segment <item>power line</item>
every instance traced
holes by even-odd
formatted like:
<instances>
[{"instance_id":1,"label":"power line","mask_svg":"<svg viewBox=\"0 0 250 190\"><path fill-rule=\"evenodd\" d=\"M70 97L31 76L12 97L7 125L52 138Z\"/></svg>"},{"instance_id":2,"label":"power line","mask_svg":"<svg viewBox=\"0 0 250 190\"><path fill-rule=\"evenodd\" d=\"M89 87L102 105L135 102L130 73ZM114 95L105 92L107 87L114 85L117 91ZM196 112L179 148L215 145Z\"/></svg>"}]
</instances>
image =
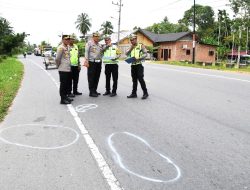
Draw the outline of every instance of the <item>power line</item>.
<instances>
[{"instance_id":1,"label":"power line","mask_svg":"<svg viewBox=\"0 0 250 190\"><path fill-rule=\"evenodd\" d=\"M118 38L117 45L119 45L120 37L120 32L121 18L121 7L123 6L122 1L123 0L120 0L118 4L118 2L116 3L115 4L112 0L112 4L118 6L119 6L119 10L118 13L119 11L118 25Z\"/></svg>"},{"instance_id":2,"label":"power line","mask_svg":"<svg viewBox=\"0 0 250 190\"><path fill-rule=\"evenodd\" d=\"M163 9L168 6L174 5L175 4L183 0L177 0L172 2L171 2L158 8L150 10L150 12L152 12Z\"/></svg>"}]
</instances>

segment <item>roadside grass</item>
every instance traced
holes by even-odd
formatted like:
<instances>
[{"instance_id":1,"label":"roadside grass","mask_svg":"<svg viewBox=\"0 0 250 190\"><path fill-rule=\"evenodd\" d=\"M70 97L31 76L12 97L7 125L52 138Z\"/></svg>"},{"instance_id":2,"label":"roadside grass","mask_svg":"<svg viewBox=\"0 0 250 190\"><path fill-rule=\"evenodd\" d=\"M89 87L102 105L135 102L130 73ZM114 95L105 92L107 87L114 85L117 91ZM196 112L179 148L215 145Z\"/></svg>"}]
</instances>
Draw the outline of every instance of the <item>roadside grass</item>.
<instances>
[{"instance_id":1,"label":"roadside grass","mask_svg":"<svg viewBox=\"0 0 250 190\"><path fill-rule=\"evenodd\" d=\"M8 108L11 106L12 102L16 95L21 83L23 76L24 69L23 64L20 63L17 59L12 57L7 57L9 58L3 59L1 60L0 65L0 122L3 121L4 117L5 117L8 111Z\"/></svg>"},{"instance_id":2,"label":"roadside grass","mask_svg":"<svg viewBox=\"0 0 250 190\"><path fill-rule=\"evenodd\" d=\"M239 68L232 67L228 67L226 64L226 62L221 63L214 65L210 65L204 66L201 64L197 63L193 64L187 62L183 62L171 61L173 62L167 61L151 61L152 63L161 64L175 65L180 66L193 67L197 68L210 69L218 70L227 71L237 72L250 74L250 66L246 66Z\"/></svg>"}]
</instances>

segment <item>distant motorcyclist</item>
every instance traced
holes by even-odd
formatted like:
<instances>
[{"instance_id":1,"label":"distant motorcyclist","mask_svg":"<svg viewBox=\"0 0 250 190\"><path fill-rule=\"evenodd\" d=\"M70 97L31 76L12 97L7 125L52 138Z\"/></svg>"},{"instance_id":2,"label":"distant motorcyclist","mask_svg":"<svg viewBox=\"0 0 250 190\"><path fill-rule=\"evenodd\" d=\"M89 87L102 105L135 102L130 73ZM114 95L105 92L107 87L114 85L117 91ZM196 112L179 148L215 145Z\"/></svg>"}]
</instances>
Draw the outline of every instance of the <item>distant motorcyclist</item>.
<instances>
[{"instance_id":1,"label":"distant motorcyclist","mask_svg":"<svg viewBox=\"0 0 250 190\"><path fill-rule=\"evenodd\" d=\"M23 53L24 58L26 58L26 54L28 53L24 52Z\"/></svg>"}]
</instances>

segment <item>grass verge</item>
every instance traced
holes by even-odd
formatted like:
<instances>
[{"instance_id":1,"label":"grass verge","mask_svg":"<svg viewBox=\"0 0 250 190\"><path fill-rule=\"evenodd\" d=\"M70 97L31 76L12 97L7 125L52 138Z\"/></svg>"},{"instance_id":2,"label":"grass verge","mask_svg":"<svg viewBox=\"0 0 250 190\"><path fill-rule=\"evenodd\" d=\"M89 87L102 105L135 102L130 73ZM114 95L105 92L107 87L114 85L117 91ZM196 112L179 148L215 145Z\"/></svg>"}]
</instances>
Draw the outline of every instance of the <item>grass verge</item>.
<instances>
[{"instance_id":1,"label":"grass verge","mask_svg":"<svg viewBox=\"0 0 250 190\"><path fill-rule=\"evenodd\" d=\"M3 59L0 63L0 123L4 118L8 111L8 109L12 103L12 102L16 95L21 83L23 76L24 70L24 66L17 59L12 57L12 58Z\"/></svg>"},{"instance_id":2,"label":"grass verge","mask_svg":"<svg viewBox=\"0 0 250 190\"><path fill-rule=\"evenodd\" d=\"M175 61L177 62L171 61L173 62L163 61L151 61L152 63L163 64L173 65L182 66L191 67L207 69L219 70L226 71L230 71L234 72L245 73L250 74L250 66L246 66L241 68L229 67L226 66L226 63L221 63L217 65L206 66L202 66L202 65L197 63L195 64L187 63L183 62L179 62Z\"/></svg>"}]
</instances>

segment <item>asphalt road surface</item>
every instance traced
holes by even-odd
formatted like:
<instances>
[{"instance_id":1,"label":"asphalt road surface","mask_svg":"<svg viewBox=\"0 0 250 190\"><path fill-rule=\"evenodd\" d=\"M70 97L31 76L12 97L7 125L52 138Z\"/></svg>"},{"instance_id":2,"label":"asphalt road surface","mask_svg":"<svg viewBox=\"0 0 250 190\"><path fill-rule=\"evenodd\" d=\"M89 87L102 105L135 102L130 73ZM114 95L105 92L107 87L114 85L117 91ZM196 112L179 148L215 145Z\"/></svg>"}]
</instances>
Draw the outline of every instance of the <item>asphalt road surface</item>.
<instances>
[{"instance_id":1,"label":"asphalt road surface","mask_svg":"<svg viewBox=\"0 0 250 190\"><path fill-rule=\"evenodd\" d=\"M26 58L20 57L25 67L24 79L7 117L0 125L0 190L143 190L250 190L250 75L202 69L144 63L145 73L145 78L150 98L141 101L142 91L138 84L138 98L134 99L125 98L131 93L132 83L130 75L130 66L124 62L119 62L119 76L117 96L113 97L100 96L96 98L89 97L87 81L86 68L82 68L80 75L79 90L84 95L75 97L71 105L61 105L58 89L58 71L52 67L46 71L41 57L31 55ZM103 66L98 90L101 94L105 92L105 78Z\"/></svg>"}]
</instances>

